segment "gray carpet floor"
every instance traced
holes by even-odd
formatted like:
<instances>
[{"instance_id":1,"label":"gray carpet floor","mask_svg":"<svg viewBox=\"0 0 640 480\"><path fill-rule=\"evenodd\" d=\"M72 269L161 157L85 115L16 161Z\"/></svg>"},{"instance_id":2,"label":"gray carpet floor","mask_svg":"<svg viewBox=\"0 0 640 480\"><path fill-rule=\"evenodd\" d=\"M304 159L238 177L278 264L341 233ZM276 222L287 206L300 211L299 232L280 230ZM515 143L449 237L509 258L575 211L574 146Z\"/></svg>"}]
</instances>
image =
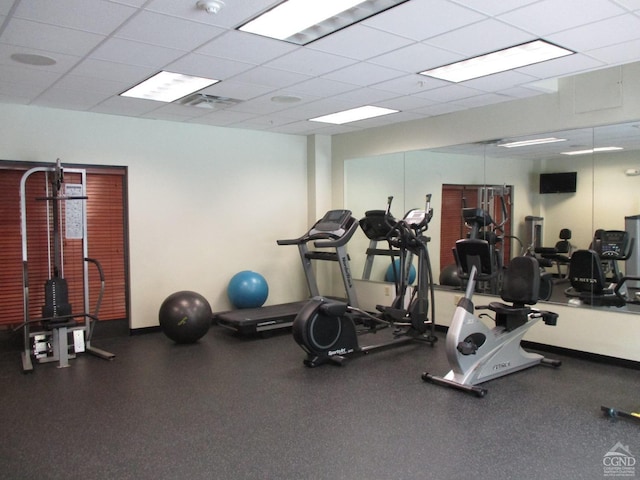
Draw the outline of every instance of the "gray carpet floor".
<instances>
[{"instance_id":1,"label":"gray carpet floor","mask_svg":"<svg viewBox=\"0 0 640 480\"><path fill-rule=\"evenodd\" d=\"M564 362L559 369L540 366L486 383L489 392L484 399L421 381L423 370L442 375L447 371L443 333L435 346L413 344L352 359L343 367L327 365L312 370L303 366L304 353L287 332L266 339L241 337L214 325L206 336L193 345L176 345L161 333L97 335L93 344L117 355L112 362L82 354L66 370L51 364L36 365L33 374L22 374L18 345L6 337L0 343L0 477L10 479L402 479L605 479L606 453L625 447L629 457L640 460L640 424L625 420L611 421L600 412L601 403L625 409L640 409L640 375L638 370L574 357L547 354ZM640 479L640 465L630 472Z\"/></svg>"}]
</instances>

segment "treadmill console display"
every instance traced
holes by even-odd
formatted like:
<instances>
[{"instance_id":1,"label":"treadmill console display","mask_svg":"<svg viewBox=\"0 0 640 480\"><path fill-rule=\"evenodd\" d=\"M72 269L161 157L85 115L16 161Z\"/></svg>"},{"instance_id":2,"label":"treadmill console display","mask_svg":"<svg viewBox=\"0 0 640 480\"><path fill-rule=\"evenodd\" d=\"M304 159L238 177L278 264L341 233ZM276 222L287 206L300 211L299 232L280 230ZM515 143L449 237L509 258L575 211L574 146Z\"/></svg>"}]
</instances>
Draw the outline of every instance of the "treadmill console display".
<instances>
[{"instance_id":1,"label":"treadmill console display","mask_svg":"<svg viewBox=\"0 0 640 480\"><path fill-rule=\"evenodd\" d=\"M342 235L346 229L352 213L350 210L331 210L326 213L314 226L310 232L310 234L325 233L329 234Z\"/></svg>"}]
</instances>

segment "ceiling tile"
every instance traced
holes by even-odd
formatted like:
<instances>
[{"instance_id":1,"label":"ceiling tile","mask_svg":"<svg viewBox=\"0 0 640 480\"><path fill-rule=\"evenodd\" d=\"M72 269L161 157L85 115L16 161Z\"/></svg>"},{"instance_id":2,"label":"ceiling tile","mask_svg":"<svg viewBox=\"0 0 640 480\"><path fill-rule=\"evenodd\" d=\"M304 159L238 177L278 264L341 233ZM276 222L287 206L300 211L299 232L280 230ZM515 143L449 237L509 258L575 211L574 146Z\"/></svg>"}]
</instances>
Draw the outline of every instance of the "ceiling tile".
<instances>
[{"instance_id":1,"label":"ceiling tile","mask_svg":"<svg viewBox=\"0 0 640 480\"><path fill-rule=\"evenodd\" d=\"M402 76L403 72L380 66L362 62L325 75L322 77L332 80L364 86L371 85Z\"/></svg>"},{"instance_id":2,"label":"ceiling tile","mask_svg":"<svg viewBox=\"0 0 640 480\"><path fill-rule=\"evenodd\" d=\"M539 63L518 69L516 71L542 79L560 77L585 71L591 69L597 69L603 67L602 63L585 55L575 54Z\"/></svg>"},{"instance_id":3,"label":"ceiling tile","mask_svg":"<svg viewBox=\"0 0 640 480\"><path fill-rule=\"evenodd\" d=\"M253 65L240 62L235 62L227 59L195 54L188 54L165 66L165 70L213 79L224 80L226 79L253 68Z\"/></svg>"},{"instance_id":4,"label":"ceiling tile","mask_svg":"<svg viewBox=\"0 0 640 480\"><path fill-rule=\"evenodd\" d=\"M415 94L444 86L449 85L449 82L416 74L405 75L391 80L378 83L371 86L373 88L385 90L405 95Z\"/></svg>"},{"instance_id":5,"label":"ceiling tile","mask_svg":"<svg viewBox=\"0 0 640 480\"><path fill-rule=\"evenodd\" d=\"M356 63L355 60L344 57L310 49L304 49L300 48L290 53L288 53L274 60L264 63L265 66L299 73L312 76L318 76Z\"/></svg>"},{"instance_id":6,"label":"ceiling tile","mask_svg":"<svg viewBox=\"0 0 640 480\"><path fill-rule=\"evenodd\" d=\"M368 88L361 88L359 89L332 97L332 99L345 102L346 103L353 103L354 106L369 105L378 105L379 102L396 97L396 93L387 92L383 90L379 90Z\"/></svg>"},{"instance_id":7,"label":"ceiling tile","mask_svg":"<svg viewBox=\"0 0 640 480\"><path fill-rule=\"evenodd\" d=\"M608 1L598 0L544 0L501 15L497 18L538 36L544 36L581 25L597 21L624 13L624 9Z\"/></svg>"},{"instance_id":8,"label":"ceiling tile","mask_svg":"<svg viewBox=\"0 0 640 480\"><path fill-rule=\"evenodd\" d=\"M376 103L377 106L403 111L408 111L432 105L437 102L424 98L406 95L408 96L397 97L381 101Z\"/></svg>"},{"instance_id":9,"label":"ceiling tile","mask_svg":"<svg viewBox=\"0 0 640 480\"><path fill-rule=\"evenodd\" d=\"M16 18L21 18L47 24L106 35L110 34L132 15L138 11L134 8L115 3L98 0L32 0L19 3L15 13Z\"/></svg>"},{"instance_id":10,"label":"ceiling tile","mask_svg":"<svg viewBox=\"0 0 640 480\"><path fill-rule=\"evenodd\" d=\"M265 67L256 67L234 77L233 80L260 85L272 86L275 88L286 87L309 79L309 75L304 75L297 73Z\"/></svg>"},{"instance_id":11,"label":"ceiling tile","mask_svg":"<svg viewBox=\"0 0 640 480\"><path fill-rule=\"evenodd\" d=\"M501 103L513 99L509 96L492 93L487 93L485 94L479 95L456 100L456 103L463 106L467 108L475 108L490 105L497 103Z\"/></svg>"},{"instance_id":12,"label":"ceiling tile","mask_svg":"<svg viewBox=\"0 0 640 480\"><path fill-rule=\"evenodd\" d=\"M349 28L341 30L318 40L309 45L310 49L318 50L331 53L337 53L346 57L363 60L392 51L412 43L409 39L396 35L362 25L357 24Z\"/></svg>"},{"instance_id":13,"label":"ceiling tile","mask_svg":"<svg viewBox=\"0 0 640 480\"><path fill-rule=\"evenodd\" d=\"M139 66L161 68L185 54L183 51L163 47L153 46L148 44L117 38L112 38L101 45L94 51L90 55L91 58L117 63L122 63Z\"/></svg>"},{"instance_id":14,"label":"ceiling tile","mask_svg":"<svg viewBox=\"0 0 640 480\"><path fill-rule=\"evenodd\" d=\"M182 18L227 28L234 28L252 17L258 12L263 11L280 2L275 0L225 0L225 6L216 14L210 14L196 7L196 0L185 1L167 0L151 0L145 5L145 9L151 11L158 12Z\"/></svg>"},{"instance_id":15,"label":"ceiling tile","mask_svg":"<svg viewBox=\"0 0 640 480\"><path fill-rule=\"evenodd\" d=\"M456 103L461 99L467 98L478 95L483 94L484 92L461 85L457 84L451 84L446 86L424 92L420 96L440 102L448 102L452 101Z\"/></svg>"},{"instance_id":16,"label":"ceiling tile","mask_svg":"<svg viewBox=\"0 0 640 480\"><path fill-rule=\"evenodd\" d=\"M401 48L392 52L375 57L369 60L372 63L381 65L408 73L416 73L423 70L455 62L464 59L463 55L449 51L444 50L424 43L416 43L409 46Z\"/></svg>"},{"instance_id":17,"label":"ceiling tile","mask_svg":"<svg viewBox=\"0 0 640 480\"><path fill-rule=\"evenodd\" d=\"M91 109L92 112L128 116L139 116L144 115L156 109L161 107L163 103L150 100L134 99L117 96L113 96Z\"/></svg>"},{"instance_id":18,"label":"ceiling tile","mask_svg":"<svg viewBox=\"0 0 640 480\"><path fill-rule=\"evenodd\" d=\"M93 92L78 90L72 90L54 87L44 92L39 96L35 102L36 105L57 108L65 108L77 110L87 110L93 107L103 99Z\"/></svg>"},{"instance_id":19,"label":"ceiling tile","mask_svg":"<svg viewBox=\"0 0 640 480\"><path fill-rule=\"evenodd\" d=\"M325 78L313 78L302 82L289 87L293 93L315 95L322 97L327 97L339 94L359 88L357 85L353 84L336 81Z\"/></svg>"},{"instance_id":20,"label":"ceiling tile","mask_svg":"<svg viewBox=\"0 0 640 480\"><path fill-rule=\"evenodd\" d=\"M548 37L549 41L575 51L585 51L638 39L640 38L640 17L625 15L611 18L568 30L562 32Z\"/></svg>"},{"instance_id":21,"label":"ceiling tile","mask_svg":"<svg viewBox=\"0 0 640 480\"><path fill-rule=\"evenodd\" d=\"M465 86L488 92L496 92L505 88L509 88L514 85L520 85L532 82L538 80L538 77L531 76L518 71L508 71L482 77L464 82Z\"/></svg>"},{"instance_id":22,"label":"ceiling tile","mask_svg":"<svg viewBox=\"0 0 640 480\"><path fill-rule=\"evenodd\" d=\"M206 88L201 92L208 94L227 97L242 100L246 100L260 96L272 91L274 91L274 87L270 86L239 82L234 80L225 80Z\"/></svg>"},{"instance_id":23,"label":"ceiling tile","mask_svg":"<svg viewBox=\"0 0 640 480\"><path fill-rule=\"evenodd\" d=\"M507 1L501 0L452 0L456 3L483 13L493 16L539 1L540 0L511 0Z\"/></svg>"},{"instance_id":24,"label":"ceiling tile","mask_svg":"<svg viewBox=\"0 0 640 480\"><path fill-rule=\"evenodd\" d=\"M243 62L258 65L293 51L301 47L292 44L233 30L217 37L196 50L197 53L223 58L231 59Z\"/></svg>"},{"instance_id":25,"label":"ceiling tile","mask_svg":"<svg viewBox=\"0 0 640 480\"><path fill-rule=\"evenodd\" d=\"M149 77L158 71L154 68L117 63L95 59L88 58L80 63L72 70L71 74L91 78L101 78L109 80L127 82L125 83L135 84Z\"/></svg>"},{"instance_id":26,"label":"ceiling tile","mask_svg":"<svg viewBox=\"0 0 640 480\"><path fill-rule=\"evenodd\" d=\"M12 45L38 49L53 54L58 53L81 56L85 55L98 45L105 37L100 35L84 32L78 30L43 24L21 19L13 19L2 33L1 42Z\"/></svg>"},{"instance_id":27,"label":"ceiling tile","mask_svg":"<svg viewBox=\"0 0 640 480\"><path fill-rule=\"evenodd\" d=\"M135 16L115 33L118 38L137 41L179 50L190 51L199 47L224 32L222 28L189 21L152 12L144 11ZM186 36L185 32L190 32Z\"/></svg>"},{"instance_id":28,"label":"ceiling tile","mask_svg":"<svg viewBox=\"0 0 640 480\"><path fill-rule=\"evenodd\" d=\"M19 65L33 69L33 74L37 76L37 72L46 71L62 73L69 71L75 64L79 62L80 57L58 53L55 54L55 65L41 66L22 65L10 58L13 53L50 56L51 52L24 47L18 47L0 43L0 65L10 65L14 66Z\"/></svg>"},{"instance_id":29,"label":"ceiling tile","mask_svg":"<svg viewBox=\"0 0 640 480\"><path fill-rule=\"evenodd\" d=\"M536 39L534 35L496 20L488 19L435 37L428 40L424 43L443 49L456 52L466 57L470 57L492 52L523 43Z\"/></svg>"},{"instance_id":30,"label":"ceiling tile","mask_svg":"<svg viewBox=\"0 0 640 480\"><path fill-rule=\"evenodd\" d=\"M640 40L629 41L621 44L590 50L587 52L587 55L607 64L620 64L632 62L637 60L637 54L640 50Z\"/></svg>"},{"instance_id":31,"label":"ceiling tile","mask_svg":"<svg viewBox=\"0 0 640 480\"><path fill-rule=\"evenodd\" d=\"M455 4L444 0L411 0L363 21L362 24L404 37L420 41L481 20L486 18L486 16Z\"/></svg>"},{"instance_id":32,"label":"ceiling tile","mask_svg":"<svg viewBox=\"0 0 640 480\"><path fill-rule=\"evenodd\" d=\"M61 73L49 70L37 70L35 73L33 67L27 66L16 63L13 65L8 64L2 66L2 80L11 83L27 84L45 88L49 85L56 82L62 75Z\"/></svg>"},{"instance_id":33,"label":"ceiling tile","mask_svg":"<svg viewBox=\"0 0 640 480\"><path fill-rule=\"evenodd\" d=\"M130 83L121 80L119 81L109 79L97 78L93 78L77 75L66 75L55 84L55 88L65 89L70 91L74 90L79 92L84 91L105 96L118 95L130 87Z\"/></svg>"}]
</instances>

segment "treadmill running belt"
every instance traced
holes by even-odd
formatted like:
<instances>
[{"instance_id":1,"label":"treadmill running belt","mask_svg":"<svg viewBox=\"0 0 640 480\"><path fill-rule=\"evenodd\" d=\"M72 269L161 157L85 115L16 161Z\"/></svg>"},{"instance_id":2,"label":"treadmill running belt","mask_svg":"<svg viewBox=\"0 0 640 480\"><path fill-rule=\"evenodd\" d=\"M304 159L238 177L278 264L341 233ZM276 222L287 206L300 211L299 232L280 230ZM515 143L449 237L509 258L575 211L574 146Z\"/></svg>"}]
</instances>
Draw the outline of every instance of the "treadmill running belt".
<instances>
[{"instance_id":1,"label":"treadmill running belt","mask_svg":"<svg viewBox=\"0 0 640 480\"><path fill-rule=\"evenodd\" d=\"M281 328L286 328L291 326L297 314L307 302L307 301L294 302L249 309L239 309L225 312L215 313L212 318L219 325L236 331L242 334L249 334L258 333Z\"/></svg>"}]
</instances>

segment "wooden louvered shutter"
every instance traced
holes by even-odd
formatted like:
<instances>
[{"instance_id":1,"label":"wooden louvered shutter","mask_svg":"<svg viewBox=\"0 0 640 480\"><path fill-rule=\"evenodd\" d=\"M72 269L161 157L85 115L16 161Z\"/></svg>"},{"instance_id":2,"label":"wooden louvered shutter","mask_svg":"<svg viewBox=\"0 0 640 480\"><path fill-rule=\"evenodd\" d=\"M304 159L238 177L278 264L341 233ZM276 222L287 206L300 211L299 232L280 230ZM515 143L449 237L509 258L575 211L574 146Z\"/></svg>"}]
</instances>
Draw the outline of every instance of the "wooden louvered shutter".
<instances>
[{"instance_id":1,"label":"wooden louvered shutter","mask_svg":"<svg viewBox=\"0 0 640 480\"><path fill-rule=\"evenodd\" d=\"M452 251L457 240L462 238L466 233L463 226L461 210L463 206L462 199L465 194L464 186L458 185L442 185L442 200L440 248L440 261L441 269L448 265L455 263Z\"/></svg>"},{"instance_id":2,"label":"wooden louvered shutter","mask_svg":"<svg viewBox=\"0 0 640 480\"><path fill-rule=\"evenodd\" d=\"M102 264L105 275L105 293L99 314L100 320L128 319L127 280L126 211L125 207L126 169L121 167L93 167L87 170L86 194L89 198L87 205L88 253ZM0 270L0 325L17 325L23 321L23 296L22 241L20 223L20 181L23 175L32 166L16 162L0 163L0 211L3 227L0 237L0 260L3 266ZM35 182L27 183L27 229L30 254L28 260L29 269L30 317L37 318L42 315L41 308L44 303L44 281L49 278L46 223L47 211L45 203L35 199L45 195L44 178L39 183L35 173ZM83 261L81 240L65 239L63 243L64 253L64 276L69 285L69 300L75 313L84 311L82 288ZM96 268L89 264L90 294L90 309L95 305L100 286ZM77 180L71 175L65 175L65 183L72 183Z\"/></svg>"}]
</instances>

